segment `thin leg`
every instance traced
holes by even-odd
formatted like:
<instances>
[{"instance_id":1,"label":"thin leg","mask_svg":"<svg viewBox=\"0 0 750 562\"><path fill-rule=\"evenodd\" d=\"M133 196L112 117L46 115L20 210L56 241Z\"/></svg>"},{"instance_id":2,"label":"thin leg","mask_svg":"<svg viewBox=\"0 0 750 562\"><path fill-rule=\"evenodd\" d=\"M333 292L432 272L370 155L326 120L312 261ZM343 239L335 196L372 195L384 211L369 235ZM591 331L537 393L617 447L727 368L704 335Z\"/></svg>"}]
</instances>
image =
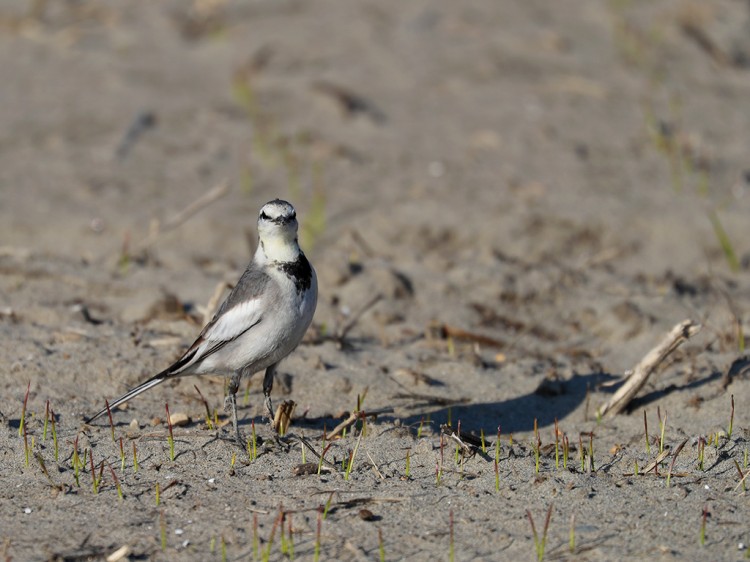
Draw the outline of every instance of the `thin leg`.
<instances>
[{"instance_id":1,"label":"thin leg","mask_svg":"<svg viewBox=\"0 0 750 562\"><path fill-rule=\"evenodd\" d=\"M274 413L270 395L273 387L274 377L278 363L277 363L270 366L266 369L263 384L263 390L265 398L264 404L265 404L266 413L273 427Z\"/></svg>"},{"instance_id":2,"label":"thin leg","mask_svg":"<svg viewBox=\"0 0 750 562\"><path fill-rule=\"evenodd\" d=\"M239 388L242 372L236 372L231 378L228 387L228 394L225 400L225 406L224 404L225 411L230 410L231 412L233 425L237 441L241 447L245 448L245 442L239 430L236 403L236 395Z\"/></svg>"}]
</instances>

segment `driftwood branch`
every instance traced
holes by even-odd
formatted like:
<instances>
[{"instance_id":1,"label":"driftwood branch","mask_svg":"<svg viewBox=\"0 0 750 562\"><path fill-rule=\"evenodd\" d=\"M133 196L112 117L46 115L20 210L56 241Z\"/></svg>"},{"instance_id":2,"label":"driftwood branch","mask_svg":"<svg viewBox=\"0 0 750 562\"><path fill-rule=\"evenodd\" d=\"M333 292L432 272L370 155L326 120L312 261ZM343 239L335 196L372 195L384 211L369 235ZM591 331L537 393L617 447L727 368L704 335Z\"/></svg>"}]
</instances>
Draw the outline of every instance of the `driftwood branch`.
<instances>
[{"instance_id":1,"label":"driftwood branch","mask_svg":"<svg viewBox=\"0 0 750 562\"><path fill-rule=\"evenodd\" d=\"M623 410L645 384L649 377L662 362L684 342L697 333L701 329L701 325L690 320L685 320L675 325L672 329L659 344L646 354L643 358L635 367L625 383L598 412L602 416L614 416Z\"/></svg>"}]
</instances>

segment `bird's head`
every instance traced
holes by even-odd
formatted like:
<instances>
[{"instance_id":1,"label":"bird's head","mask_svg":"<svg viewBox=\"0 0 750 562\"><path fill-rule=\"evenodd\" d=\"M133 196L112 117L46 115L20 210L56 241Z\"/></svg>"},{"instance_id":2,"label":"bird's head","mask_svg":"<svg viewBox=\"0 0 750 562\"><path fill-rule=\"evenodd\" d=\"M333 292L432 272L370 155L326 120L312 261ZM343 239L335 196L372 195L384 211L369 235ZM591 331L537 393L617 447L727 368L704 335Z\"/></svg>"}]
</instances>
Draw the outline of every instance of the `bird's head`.
<instances>
[{"instance_id":1,"label":"bird's head","mask_svg":"<svg viewBox=\"0 0 750 562\"><path fill-rule=\"evenodd\" d=\"M259 249L268 261L289 262L297 260L300 251L297 240L298 224L294 207L289 203L280 199L276 199L267 203L261 208L258 219Z\"/></svg>"}]
</instances>

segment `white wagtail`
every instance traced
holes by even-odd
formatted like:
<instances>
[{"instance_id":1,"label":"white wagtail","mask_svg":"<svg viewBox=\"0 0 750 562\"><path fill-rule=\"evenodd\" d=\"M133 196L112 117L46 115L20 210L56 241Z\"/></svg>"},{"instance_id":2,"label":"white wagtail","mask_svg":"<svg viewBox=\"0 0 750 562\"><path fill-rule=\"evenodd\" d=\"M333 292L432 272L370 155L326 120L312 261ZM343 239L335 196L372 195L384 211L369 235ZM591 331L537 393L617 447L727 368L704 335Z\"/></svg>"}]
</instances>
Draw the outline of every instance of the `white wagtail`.
<instances>
[{"instance_id":1,"label":"white wagtail","mask_svg":"<svg viewBox=\"0 0 750 562\"><path fill-rule=\"evenodd\" d=\"M276 199L265 204L260 211L258 221L259 244L253 259L230 294L190 348L173 365L111 402L111 409L166 380L187 375L220 374L231 377L225 406L230 406L234 428L238 441L242 443L237 421L236 396L242 378L265 369L263 389L267 414L273 421L273 410L270 396L278 363L293 351L302 339L312 320L317 302L317 280L315 272L299 246L297 237L298 225L295 209L286 201ZM107 412L106 407L85 421L89 423Z\"/></svg>"}]
</instances>

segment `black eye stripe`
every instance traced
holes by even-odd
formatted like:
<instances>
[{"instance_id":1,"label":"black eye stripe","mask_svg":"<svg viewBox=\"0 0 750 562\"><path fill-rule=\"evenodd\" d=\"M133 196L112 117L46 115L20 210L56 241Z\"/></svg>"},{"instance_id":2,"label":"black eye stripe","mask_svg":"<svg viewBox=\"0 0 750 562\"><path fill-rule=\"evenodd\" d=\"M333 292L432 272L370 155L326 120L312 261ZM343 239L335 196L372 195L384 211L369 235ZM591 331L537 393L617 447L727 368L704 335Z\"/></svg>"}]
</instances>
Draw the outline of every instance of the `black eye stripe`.
<instances>
[{"instance_id":1,"label":"black eye stripe","mask_svg":"<svg viewBox=\"0 0 750 562\"><path fill-rule=\"evenodd\" d=\"M287 215L282 214L278 216L274 217L269 216L265 211L261 211L260 216L259 215L260 220L268 221L281 224L290 222L296 220L296 212L292 212L291 214Z\"/></svg>"}]
</instances>

